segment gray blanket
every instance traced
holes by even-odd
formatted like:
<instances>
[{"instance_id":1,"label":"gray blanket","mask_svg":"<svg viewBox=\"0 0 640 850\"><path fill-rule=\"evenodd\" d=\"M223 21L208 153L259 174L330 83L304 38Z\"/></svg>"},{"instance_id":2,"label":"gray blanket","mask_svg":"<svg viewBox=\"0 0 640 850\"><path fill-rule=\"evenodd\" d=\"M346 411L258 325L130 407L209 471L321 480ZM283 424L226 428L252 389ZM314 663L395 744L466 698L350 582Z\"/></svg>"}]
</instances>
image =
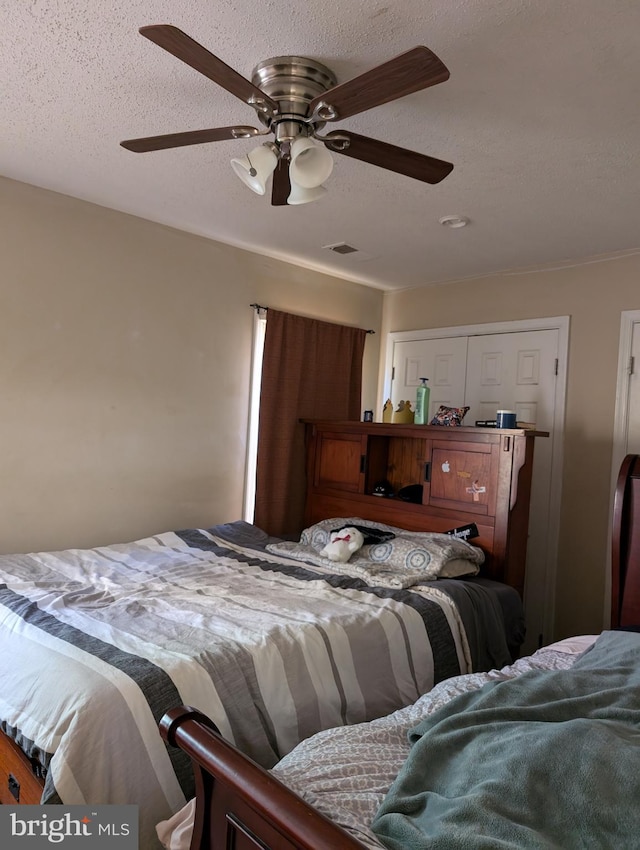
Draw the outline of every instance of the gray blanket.
<instances>
[{"instance_id":1,"label":"gray blanket","mask_svg":"<svg viewBox=\"0 0 640 850\"><path fill-rule=\"evenodd\" d=\"M411 752L371 826L383 844L394 850L490 850L534 850L586 848L639 849L640 843L640 634L606 631L569 671L528 672L513 681L489 683L478 692L461 695L410 732Z\"/></svg>"}]
</instances>

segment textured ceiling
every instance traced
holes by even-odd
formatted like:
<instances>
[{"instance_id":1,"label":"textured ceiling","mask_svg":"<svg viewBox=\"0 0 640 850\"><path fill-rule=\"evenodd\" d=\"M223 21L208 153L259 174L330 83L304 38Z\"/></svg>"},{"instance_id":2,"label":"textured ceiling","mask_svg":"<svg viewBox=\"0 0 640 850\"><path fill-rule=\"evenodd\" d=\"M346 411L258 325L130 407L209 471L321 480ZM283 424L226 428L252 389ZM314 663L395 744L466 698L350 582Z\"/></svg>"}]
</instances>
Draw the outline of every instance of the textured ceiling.
<instances>
[{"instance_id":1,"label":"textured ceiling","mask_svg":"<svg viewBox=\"0 0 640 850\"><path fill-rule=\"evenodd\" d=\"M403 288L543 264L559 265L603 254L639 249L640 127L640 3L636 0L389 0L287 0L192 0L188 3L136 0L88 3L84 0L0 0L0 174L305 266L384 288ZM251 108L138 34L140 25L173 23L247 78L260 60L285 53L307 56L327 64L342 82L420 43L432 49L452 72L449 81L333 125L453 162L454 172L434 187L337 154L325 197L305 206L271 207L269 195L253 195L232 172L228 159L249 152L257 142L237 140L142 154L122 150L121 139L236 124L259 126ZM445 229L437 221L449 213L467 216L471 221L465 229ZM339 256L322 248L341 241L356 246L360 253Z\"/></svg>"}]
</instances>

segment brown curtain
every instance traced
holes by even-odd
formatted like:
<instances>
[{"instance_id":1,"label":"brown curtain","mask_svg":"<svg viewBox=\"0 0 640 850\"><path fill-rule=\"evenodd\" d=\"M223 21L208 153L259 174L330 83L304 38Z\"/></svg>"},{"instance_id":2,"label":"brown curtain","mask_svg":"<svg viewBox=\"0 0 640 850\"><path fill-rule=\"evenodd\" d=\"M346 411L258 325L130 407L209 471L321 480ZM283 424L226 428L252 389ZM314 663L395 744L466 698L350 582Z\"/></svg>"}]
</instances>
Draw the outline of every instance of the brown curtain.
<instances>
[{"instance_id":1,"label":"brown curtain","mask_svg":"<svg viewBox=\"0 0 640 850\"><path fill-rule=\"evenodd\" d=\"M268 313L263 360L258 437L255 524L274 536L296 536L302 531L306 488L304 428L299 419L360 420L362 361L366 331L293 315L269 309Z\"/></svg>"}]
</instances>

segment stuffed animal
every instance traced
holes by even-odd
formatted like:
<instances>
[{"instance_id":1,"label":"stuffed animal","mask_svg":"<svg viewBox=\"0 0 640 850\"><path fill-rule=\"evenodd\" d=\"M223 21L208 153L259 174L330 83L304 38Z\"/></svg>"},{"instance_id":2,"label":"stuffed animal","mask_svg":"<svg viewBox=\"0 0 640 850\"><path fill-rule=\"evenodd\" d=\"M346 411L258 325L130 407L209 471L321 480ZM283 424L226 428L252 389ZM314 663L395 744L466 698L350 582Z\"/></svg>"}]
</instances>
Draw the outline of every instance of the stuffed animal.
<instances>
[{"instance_id":1,"label":"stuffed animal","mask_svg":"<svg viewBox=\"0 0 640 850\"><path fill-rule=\"evenodd\" d=\"M320 555L327 558L332 561L344 563L348 561L352 554L360 549L364 542L363 534L357 529L353 527L347 527L330 533L330 542L325 545Z\"/></svg>"}]
</instances>

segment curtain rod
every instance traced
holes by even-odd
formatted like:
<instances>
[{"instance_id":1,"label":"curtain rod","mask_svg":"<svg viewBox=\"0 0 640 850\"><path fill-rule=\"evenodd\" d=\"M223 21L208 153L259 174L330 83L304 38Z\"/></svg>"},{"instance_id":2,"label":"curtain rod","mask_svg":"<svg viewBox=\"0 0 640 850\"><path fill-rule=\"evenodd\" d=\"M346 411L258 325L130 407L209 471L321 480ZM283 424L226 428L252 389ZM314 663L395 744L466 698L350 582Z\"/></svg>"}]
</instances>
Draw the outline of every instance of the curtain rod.
<instances>
[{"instance_id":1,"label":"curtain rod","mask_svg":"<svg viewBox=\"0 0 640 850\"><path fill-rule=\"evenodd\" d=\"M248 306L258 311L263 310L267 312L269 308L265 306L260 305L256 303L253 303ZM366 332L368 334L375 334L375 330L371 329L367 329Z\"/></svg>"}]
</instances>

